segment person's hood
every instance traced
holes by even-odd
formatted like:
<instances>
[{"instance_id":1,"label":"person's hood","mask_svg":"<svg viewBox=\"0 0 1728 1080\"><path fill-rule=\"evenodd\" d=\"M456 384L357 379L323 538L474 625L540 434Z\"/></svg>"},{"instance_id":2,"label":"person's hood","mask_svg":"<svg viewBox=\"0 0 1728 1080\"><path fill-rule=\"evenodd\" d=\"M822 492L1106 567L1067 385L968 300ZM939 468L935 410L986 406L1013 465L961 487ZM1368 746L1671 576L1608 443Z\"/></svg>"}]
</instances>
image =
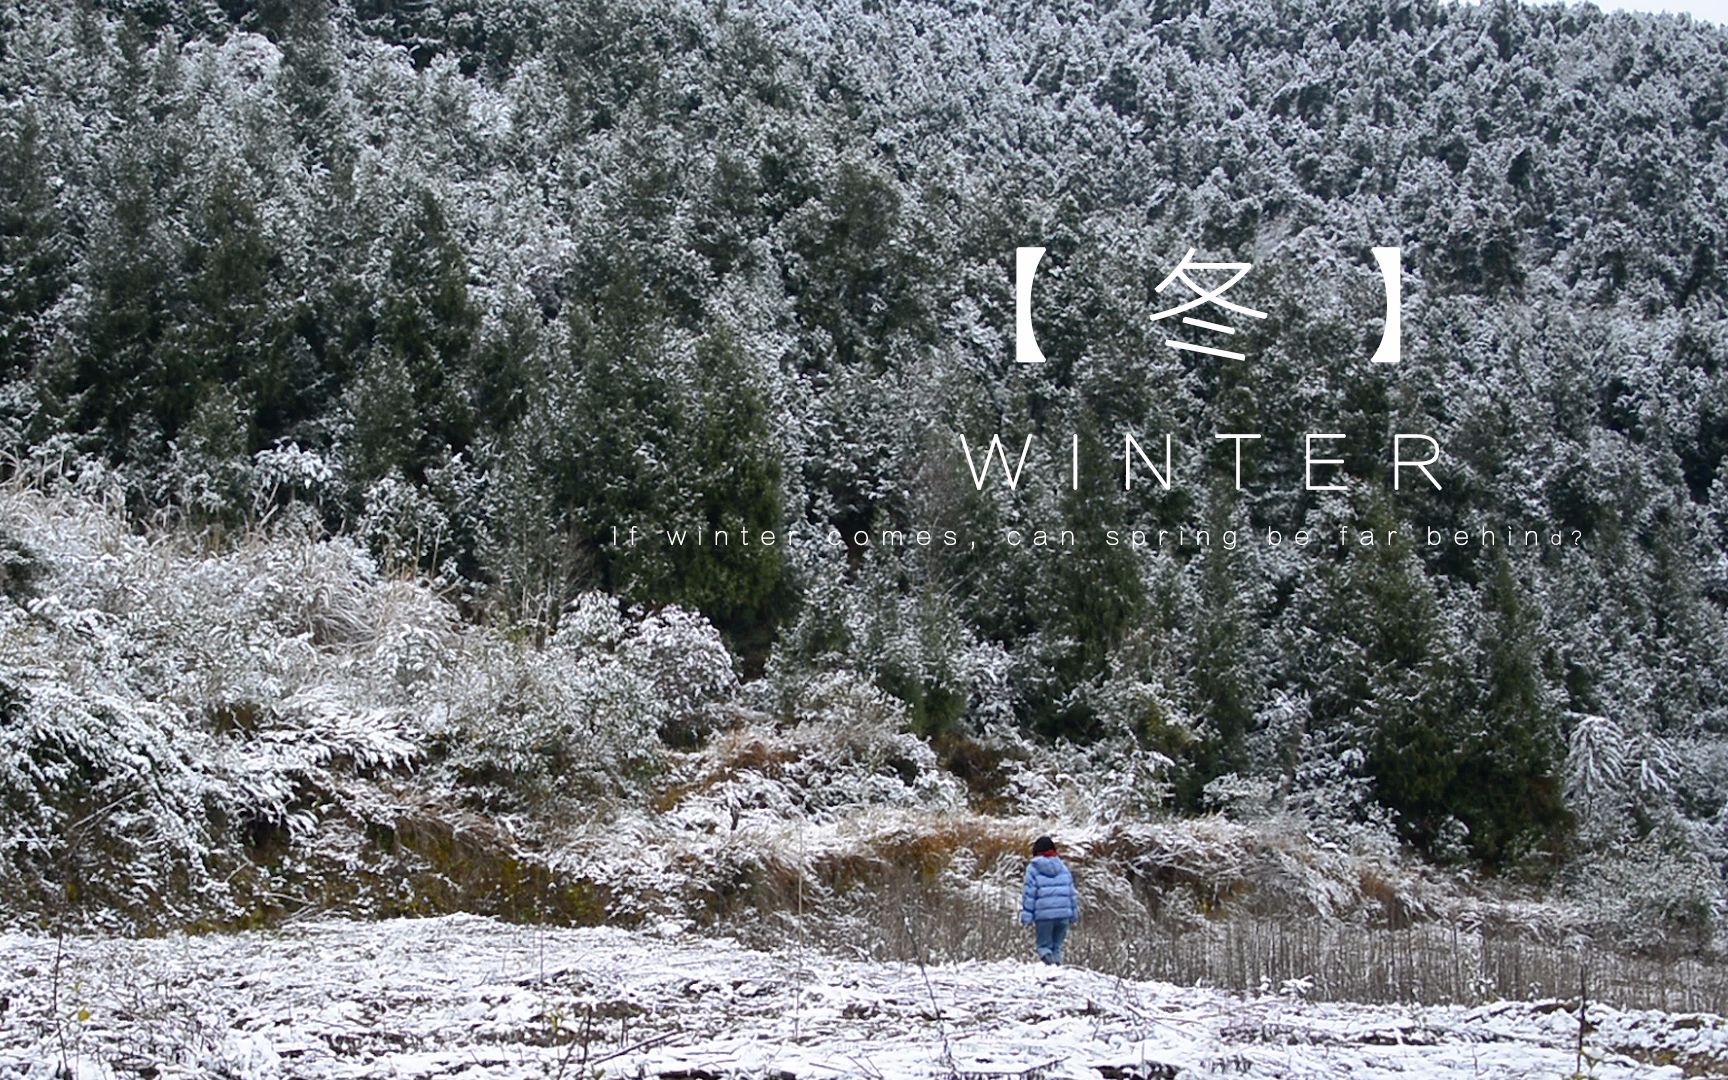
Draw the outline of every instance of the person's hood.
<instances>
[{"instance_id":1,"label":"person's hood","mask_svg":"<svg viewBox=\"0 0 1728 1080\"><path fill-rule=\"evenodd\" d=\"M1057 855L1040 855L1032 858L1030 864L1040 875L1052 877L1058 876L1065 867Z\"/></svg>"}]
</instances>

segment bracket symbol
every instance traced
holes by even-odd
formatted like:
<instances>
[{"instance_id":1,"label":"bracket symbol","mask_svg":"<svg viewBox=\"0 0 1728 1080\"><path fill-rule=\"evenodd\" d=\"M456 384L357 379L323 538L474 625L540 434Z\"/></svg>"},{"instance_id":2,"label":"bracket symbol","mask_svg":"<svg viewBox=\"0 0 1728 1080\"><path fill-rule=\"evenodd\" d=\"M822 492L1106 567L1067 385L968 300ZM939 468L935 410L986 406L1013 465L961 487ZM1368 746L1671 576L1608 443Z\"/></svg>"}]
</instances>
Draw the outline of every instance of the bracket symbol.
<instances>
[{"instance_id":1,"label":"bracket symbol","mask_svg":"<svg viewBox=\"0 0 1728 1080\"><path fill-rule=\"evenodd\" d=\"M1037 266L1046 249L1042 247L1017 247L1015 281L1016 303L1016 362L1023 364L1043 363L1045 358L1036 341L1031 318L1031 292Z\"/></svg>"},{"instance_id":2,"label":"bracket symbol","mask_svg":"<svg viewBox=\"0 0 1728 1080\"><path fill-rule=\"evenodd\" d=\"M1385 283L1386 307L1384 332L1377 350L1371 361L1375 363L1398 363L1401 356L1401 260L1399 247L1373 247L1372 252Z\"/></svg>"}]
</instances>

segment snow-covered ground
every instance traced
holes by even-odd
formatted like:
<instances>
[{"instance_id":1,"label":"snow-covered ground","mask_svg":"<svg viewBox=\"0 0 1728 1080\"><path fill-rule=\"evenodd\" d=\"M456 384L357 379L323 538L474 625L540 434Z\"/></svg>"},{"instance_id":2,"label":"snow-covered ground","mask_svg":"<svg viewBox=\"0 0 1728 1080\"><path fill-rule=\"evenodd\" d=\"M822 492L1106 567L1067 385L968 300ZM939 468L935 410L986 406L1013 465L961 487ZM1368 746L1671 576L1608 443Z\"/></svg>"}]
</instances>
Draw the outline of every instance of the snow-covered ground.
<instances>
[{"instance_id":1,"label":"snow-covered ground","mask_svg":"<svg viewBox=\"0 0 1728 1080\"><path fill-rule=\"evenodd\" d=\"M0 1076L466 1077L1136 1077L1196 1075L1403 1077L1571 1076L1578 1066L1576 1009L1559 1002L1503 1002L1472 1008L1311 1004L1285 993L1245 999L1215 991L1124 981L1083 970L1005 963L920 967L832 960L795 942L774 954L674 933L527 927L461 916L410 921L310 923L282 931L143 939L68 939L61 952L51 937L0 935ZM1584 1075L1605 1077L1719 1075L1728 1067L1728 1028L1722 1018L1592 1008L1584 1048Z\"/></svg>"}]
</instances>

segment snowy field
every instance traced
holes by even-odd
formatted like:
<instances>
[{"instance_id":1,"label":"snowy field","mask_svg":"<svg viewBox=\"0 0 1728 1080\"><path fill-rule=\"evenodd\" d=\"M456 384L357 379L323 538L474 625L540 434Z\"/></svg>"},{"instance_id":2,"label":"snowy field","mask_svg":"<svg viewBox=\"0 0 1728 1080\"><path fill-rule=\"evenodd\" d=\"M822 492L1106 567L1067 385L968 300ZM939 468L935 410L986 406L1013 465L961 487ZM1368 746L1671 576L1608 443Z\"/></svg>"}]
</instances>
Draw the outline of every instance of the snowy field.
<instances>
[{"instance_id":1,"label":"snowy field","mask_svg":"<svg viewBox=\"0 0 1728 1080\"><path fill-rule=\"evenodd\" d=\"M323 922L281 931L144 940L70 939L58 959L53 938L0 936L0 1076L465 1077L1153 1077L1157 1076L1408 1077L1571 1076L1578 1068L1576 1009L1557 1002L1421 1008L1321 1005L1274 993L1246 1000L1219 992L1118 980L1082 970L999 963L931 967L858 963L745 950L728 942L604 929L537 929L471 917L376 923ZM1728 1069L1728 1029L1720 1018L1590 1008L1583 1074L1600 1077L1718 1075Z\"/></svg>"}]
</instances>

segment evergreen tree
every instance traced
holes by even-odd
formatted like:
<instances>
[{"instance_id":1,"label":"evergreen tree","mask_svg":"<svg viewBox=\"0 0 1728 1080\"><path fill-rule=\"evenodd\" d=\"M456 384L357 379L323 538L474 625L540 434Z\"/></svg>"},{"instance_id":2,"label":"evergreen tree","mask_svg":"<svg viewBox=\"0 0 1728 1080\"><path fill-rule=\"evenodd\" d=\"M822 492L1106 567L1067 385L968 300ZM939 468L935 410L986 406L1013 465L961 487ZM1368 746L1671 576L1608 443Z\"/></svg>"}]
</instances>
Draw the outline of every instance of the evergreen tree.
<instances>
[{"instance_id":1,"label":"evergreen tree","mask_svg":"<svg viewBox=\"0 0 1728 1080\"><path fill-rule=\"evenodd\" d=\"M1112 486L1094 482L1074 488L1069 483L1055 501L1059 514L1030 522L1024 534L1031 550L1007 553L1007 557L1041 562L1038 586L1028 599L1038 640L1032 688L1024 695L1032 727L1047 735L1083 739L1100 735L1092 694L1107 674L1113 654L1120 648L1145 608L1144 588L1134 555L1127 546L1107 544L1105 530L1122 528L1119 494ZM1082 460L1100 461L1102 443L1088 427L1079 434ZM1040 530L1051 536L1052 546L1045 551L1033 546ZM1072 545L1064 544L1061 531L1072 533Z\"/></svg>"},{"instance_id":2,"label":"evergreen tree","mask_svg":"<svg viewBox=\"0 0 1728 1080\"><path fill-rule=\"evenodd\" d=\"M1478 620L1476 681L1482 695L1464 724L1458 749L1459 767L1451 800L1455 813L1469 826L1469 848L1480 860L1498 866L1527 849L1542 847L1557 855L1571 819L1562 799L1560 730L1541 671L1539 625L1512 572L1509 555L1497 548L1481 599L1482 618Z\"/></svg>"},{"instance_id":3,"label":"evergreen tree","mask_svg":"<svg viewBox=\"0 0 1728 1080\"><path fill-rule=\"evenodd\" d=\"M9 382L30 372L44 356L49 340L41 321L67 285L68 248L74 239L66 231L69 224L59 212L49 181L49 166L40 122L35 109L25 105L0 131L0 174L12 179L0 188L0 280L0 379Z\"/></svg>"},{"instance_id":4,"label":"evergreen tree","mask_svg":"<svg viewBox=\"0 0 1728 1080\"><path fill-rule=\"evenodd\" d=\"M581 531L581 541L592 553L596 585L639 602L664 602L673 579L671 548L654 536L634 545L613 538L633 527L649 532L687 519L691 501L688 475L690 437L689 358L675 354L676 344L659 299L645 288L635 266L626 260L613 268L604 291L591 304L575 305L570 316L569 345L573 382L567 403L553 422L564 431L567 450L549 465L558 503L569 509Z\"/></svg>"},{"instance_id":5,"label":"evergreen tree","mask_svg":"<svg viewBox=\"0 0 1728 1080\"><path fill-rule=\"evenodd\" d=\"M1457 766L1458 720L1464 704L1458 646L1440 616L1434 589L1402 538L1386 539L1394 523L1383 501L1372 500L1360 520L1350 525L1350 547L1341 564L1327 571L1319 611L1301 611L1302 624L1297 640L1312 665L1303 680L1313 702L1310 731L1340 753L1351 752L1371 784L1375 799L1393 814L1400 837L1420 850L1431 851L1448 831ZM1361 544L1362 532L1373 535L1373 544Z\"/></svg>"},{"instance_id":6,"label":"evergreen tree","mask_svg":"<svg viewBox=\"0 0 1728 1080\"><path fill-rule=\"evenodd\" d=\"M756 369L732 333L720 326L698 342L695 352L696 397L694 427L681 468L691 473L692 518L664 522L668 526L701 526L711 538L719 531L729 536L725 545L710 543L673 549L669 578L661 587L657 599L699 609L753 662L764 656L787 598L782 569L787 519L782 505L780 452L774 442L767 402ZM772 533L772 543L763 543L763 533Z\"/></svg>"},{"instance_id":7,"label":"evergreen tree","mask_svg":"<svg viewBox=\"0 0 1728 1080\"><path fill-rule=\"evenodd\" d=\"M1252 726L1259 695L1253 664L1255 616L1244 602L1244 582L1250 575L1243 549L1231 550L1223 540L1225 531L1235 529L1234 494L1218 487L1211 496L1206 524L1211 543L1198 554L1197 607L1185 620L1191 627L1191 678L1194 708L1203 726L1203 736L1183 776L1176 795L1186 806L1195 806L1205 785L1220 775L1248 770L1246 739ZM1243 547L1253 542L1244 538Z\"/></svg>"}]
</instances>

